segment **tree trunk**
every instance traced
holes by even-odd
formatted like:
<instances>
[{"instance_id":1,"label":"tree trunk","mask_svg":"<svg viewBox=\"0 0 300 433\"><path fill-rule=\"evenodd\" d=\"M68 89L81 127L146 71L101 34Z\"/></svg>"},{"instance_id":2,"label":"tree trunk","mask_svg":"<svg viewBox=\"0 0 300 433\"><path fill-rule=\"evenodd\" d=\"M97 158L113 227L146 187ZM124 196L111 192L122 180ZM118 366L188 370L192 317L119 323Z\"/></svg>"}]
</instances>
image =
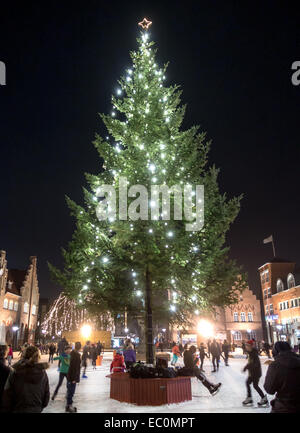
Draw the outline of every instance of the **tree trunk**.
<instances>
[{"instance_id":1,"label":"tree trunk","mask_svg":"<svg viewBox=\"0 0 300 433\"><path fill-rule=\"evenodd\" d=\"M146 361L149 365L154 363L153 352L153 339L152 318L152 308L151 304L152 302L151 298L152 292L152 288L151 275L149 269L147 265L146 272L146 331L145 329L146 335Z\"/></svg>"}]
</instances>

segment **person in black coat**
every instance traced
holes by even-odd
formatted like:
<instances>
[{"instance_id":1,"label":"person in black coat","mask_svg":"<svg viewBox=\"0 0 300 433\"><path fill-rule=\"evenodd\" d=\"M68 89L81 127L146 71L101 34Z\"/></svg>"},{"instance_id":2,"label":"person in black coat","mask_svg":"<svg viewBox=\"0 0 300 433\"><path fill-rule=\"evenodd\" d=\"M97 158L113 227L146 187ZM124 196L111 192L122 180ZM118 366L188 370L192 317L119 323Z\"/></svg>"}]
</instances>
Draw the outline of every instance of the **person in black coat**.
<instances>
[{"instance_id":1,"label":"person in black coat","mask_svg":"<svg viewBox=\"0 0 300 433\"><path fill-rule=\"evenodd\" d=\"M11 369L10 367L6 366L5 361L8 351L8 349L7 345L0 345L0 412L1 414L2 406L2 397L5 384L10 373Z\"/></svg>"},{"instance_id":2,"label":"person in black coat","mask_svg":"<svg viewBox=\"0 0 300 433\"><path fill-rule=\"evenodd\" d=\"M192 345L189 349L184 352L184 362L185 368L189 370L191 376L196 376L199 381L207 388L211 395L213 395L217 393L222 383L214 384L210 382L209 382L205 375L204 375L196 365L197 363L197 358L195 355L196 351L196 347Z\"/></svg>"},{"instance_id":3,"label":"person in black coat","mask_svg":"<svg viewBox=\"0 0 300 433\"><path fill-rule=\"evenodd\" d=\"M271 401L272 408L271 413L300 413L300 357L292 351L290 345L286 342L280 342L275 343L273 350L274 361L269 365L265 379L264 386L265 389L268 394L276 394L275 399Z\"/></svg>"},{"instance_id":4,"label":"person in black coat","mask_svg":"<svg viewBox=\"0 0 300 433\"><path fill-rule=\"evenodd\" d=\"M215 339L214 339L212 343L210 345L210 352L212 356L213 372L216 372L218 369L219 371L219 364L221 352L219 344L217 343Z\"/></svg>"},{"instance_id":5,"label":"person in black coat","mask_svg":"<svg viewBox=\"0 0 300 433\"><path fill-rule=\"evenodd\" d=\"M87 378L86 374L87 362L88 359L91 358L91 350L90 341L87 341L84 347L83 348L82 361L83 371L82 378Z\"/></svg>"},{"instance_id":6,"label":"person in black coat","mask_svg":"<svg viewBox=\"0 0 300 433\"><path fill-rule=\"evenodd\" d=\"M250 385L253 384L254 389L257 391L261 398L260 402L257 404L261 406L268 404L267 396L262 391L258 384L260 378L262 374L261 366L259 357L258 352L255 346L255 342L252 340L248 340L245 345L245 349L248 354L248 362L244 368L242 372L248 371L248 377L246 381L247 393L247 398L243 402L244 405L251 404L253 403Z\"/></svg>"},{"instance_id":7,"label":"person in black coat","mask_svg":"<svg viewBox=\"0 0 300 433\"><path fill-rule=\"evenodd\" d=\"M39 363L40 356L38 348L34 346L28 346L24 352L21 360L16 363L11 371L5 385L2 400L3 408L3 412L24 413L40 413L48 404L50 395L49 390L49 383L47 374L45 370L49 366L48 363Z\"/></svg>"},{"instance_id":8,"label":"person in black coat","mask_svg":"<svg viewBox=\"0 0 300 433\"><path fill-rule=\"evenodd\" d=\"M49 349L49 358L48 362L51 363L49 362L53 363L53 359L56 349L55 345L54 344L50 344Z\"/></svg>"},{"instance_id":9,"label":"person in black coat","mask_svg":"<svg viewBox=\"0 0 300 433\"><path fill-rule=\"evenodd\" d=\"M268 357L270 359L271 359L270 350L270 346L268 342L264 342L263 345L263 349Z\"/></svg>"},{"instance_id":10,"label":"person in black coat","mask_svg":"<svg viewBox=\"0 0 300 433\"><path fill-rule=\"evenodd\" d=\"M93 344L91 345L91 349L90 351L91 357L93 368L93 370L96 370L96 365L97 355L98 357L97 353L97 350L95 344Z\"/></svg>"},{"instance_id":11,"label":"person in black coat","mask_svg":"<svg viewBox=\"0 0 300 433\"><path fill-rule=\"evenodd\" d=\"M203 373L204 372L203 367L204 359L206 355L208 359L209 358L208 354L205 351L204 343L202 343L204 342L200 343L199 352L200 362L201 360L200 369Z\"/></svg>"},{"instance_id":12,"label":"person in black coat","mask_svg":"<svg viewBox=\"0 0 300 433\"><path fill-rule=\"evenodd\" d=\"M77 412L77 408L73 406L73 398L76 388L76 384L80 382L81 357L79 351L81 347L81 343L76 341L75 345L75 349L71 352L70 359L70 364L67 376L67 404L66 409L65 407L66 412Z\"/></svg>"},{"instance_id":13,"label":"person in black coat","mask_svg":"<svg viewBox=\"0 0 300 433\"><path fill-rule=\"evenodd\" d=\"M225 365L228 366L228 360L229 356L230 346L227 342L227 340L224 340L222 346L222 352L224 353L224 357Z\"/></svg>"},{"instance_id":14,"label":"person in black coat","mask_svg":"<svg viewBox=\"0 0 300 433\"><path fill-rule=\"evenodd\" d=\"M97 355L98 356L100 356L102 352L102 346L99 340L96 347Z\"/></svg>"}]
</instances>

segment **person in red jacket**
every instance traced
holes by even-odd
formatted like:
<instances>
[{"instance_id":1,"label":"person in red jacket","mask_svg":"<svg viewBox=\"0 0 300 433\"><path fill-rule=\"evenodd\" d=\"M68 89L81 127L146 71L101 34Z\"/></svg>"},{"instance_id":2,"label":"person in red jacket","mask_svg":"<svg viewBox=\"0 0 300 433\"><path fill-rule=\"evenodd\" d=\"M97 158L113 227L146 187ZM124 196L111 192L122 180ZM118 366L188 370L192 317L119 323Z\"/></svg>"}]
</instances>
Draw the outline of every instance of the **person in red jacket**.
<instances>
[{"instance_id":1,"label":"person in red jacket","mask_svg":"<svg viewBox=\"0 0 300 433\"><path fill-rule=\"evenodd\" d=\"M112 373L119 372L124 372L126 368L124 361L124 358L121 351L117 351L110 366L110 372L114 372Z\"/></svg>"},{"instance_id":2,"label":"person in red jacket","mask_svg":"<svg viewBox=\"0 0 300 433\"><path fill-rule=\"evenodd\" d=\"M171 365L175 365L179 357L181 356L179 348L179 345L175 344L172 348L173 357L171 363Z\"/></svg>"}]
</instances>

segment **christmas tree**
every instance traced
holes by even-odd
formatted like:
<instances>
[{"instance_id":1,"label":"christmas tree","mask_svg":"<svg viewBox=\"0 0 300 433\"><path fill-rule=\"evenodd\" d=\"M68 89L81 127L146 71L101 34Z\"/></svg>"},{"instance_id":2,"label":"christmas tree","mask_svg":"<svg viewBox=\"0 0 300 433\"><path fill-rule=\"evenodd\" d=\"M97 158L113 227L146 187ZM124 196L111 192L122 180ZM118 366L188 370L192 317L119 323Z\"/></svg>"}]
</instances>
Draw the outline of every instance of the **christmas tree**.
<instances>
[{"instance_id":1,"label":"christmas tree","mask_svg":"<svg viewBox=\"0 0 300 433\"><path fill-rule=\"evenodd\" d=\"M112 98L112 112L101 116L109 135L104 139L97 135L94 143L104 163L99 175L87 175L89 188L84 190L85 206L81 206L68 199L69 206L76 219L76 229L67 251L63 250L65 269L61 271L49 265L55 277L65 288L65 292L88 310L109 311L113 314L127 309L128 313L145 315L147 350L147 362L153 362L152 311L158 317L163 315L170 323L187 325L206 311L231 304L237 300L237 294L244 286L241 270L228 256L229 249L225 244L225 236L239 212L241 197L229 199L220 192L217 179L219 171L213 166L208 168L208 155L210 144L206 139L206 134L196 126L186 130L181 129L185 111L180 101L181 91L177 85L165 85L167 65L159 67L156 61L156 50L149 38L149 21L145 20L139 24L143 27L136 51L131 52L132 66L119 81L119 86ZM193 189L197 185L204 186L204 202ZM177 211L183 208L192 210L181 218Z\"/></svg>"}]
</instances>

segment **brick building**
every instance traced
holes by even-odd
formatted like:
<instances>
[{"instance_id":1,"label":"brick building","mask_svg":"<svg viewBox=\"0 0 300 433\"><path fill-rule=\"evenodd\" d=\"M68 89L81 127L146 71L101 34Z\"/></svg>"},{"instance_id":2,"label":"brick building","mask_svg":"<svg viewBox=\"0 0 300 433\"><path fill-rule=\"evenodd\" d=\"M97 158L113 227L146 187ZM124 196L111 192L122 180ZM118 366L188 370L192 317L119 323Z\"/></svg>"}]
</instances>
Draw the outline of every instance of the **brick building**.
<instances>
[{"instance_id":1,"label":"brick building","mask_svg":"<svg viewBox=\"0 0 300 433\"><path fill-rule=\"evenodd\" d=\"M259 268L264 307L265 318L267 325L268 342L273 343L280 340L289 341L292 345L298 345L300 342L300 271L296 266L297 263L275 257L271 260Z\"/></svg>"},{"instance_id":2,"label":"brick building","mask_svg":"<svg viewBox=\"0 0 300 433\"><path fill-rule=\"evenodd\" d=\"M0 343L5 342L12 345L16 348L25 342L34 343L39 301L39 292L37 276L37 258L34 256L30 257L30 264L26 270L11 269L7 269L6 251L0 251Z\"/></svg>"},{"instance_id":3,"label":"brick building","mask_svg":"<svg viewBox=\"0 0 300 433\"><path fill-rule=\"evenodd\" d=\"M213 325L213 334L212 338L223 339L221 340L227 339L228 342L238 344L236 345L241 346L243 340L247 340L254 338L258 341L263 340L263 334L261 310L261 305L254 293L247 287L239 297L239 301L237 303L225 308L218 308L215 317L211 317L207 316L206 319ZM195 329L184 330L179 327L172 330L172 336L174 341L178 341L200 344L200 342L206 340L197 329L197 324L201 318L199 316L195 316L194 321L195 325Z\"/></svg>"}]
</instances>

